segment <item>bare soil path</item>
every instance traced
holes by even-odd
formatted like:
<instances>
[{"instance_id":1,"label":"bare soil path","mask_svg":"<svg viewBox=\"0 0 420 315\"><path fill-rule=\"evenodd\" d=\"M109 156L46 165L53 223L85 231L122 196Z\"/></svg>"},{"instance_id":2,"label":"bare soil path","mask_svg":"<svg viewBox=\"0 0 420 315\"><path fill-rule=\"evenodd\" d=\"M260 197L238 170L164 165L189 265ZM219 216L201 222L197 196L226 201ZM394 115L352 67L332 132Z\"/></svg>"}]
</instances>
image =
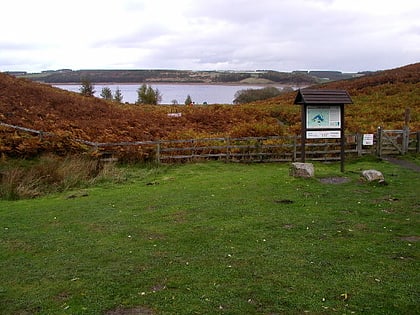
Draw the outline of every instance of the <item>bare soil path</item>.
<instances>
[{"instance_id":1,"label":"bare soil path","mask_svg":"<svg viewBox=\"0 0 420 315\"><path fill-rule=\"evenodd\" d=\"M420 172L420 166L412 162L401 159L400 159L393 157L385 157L382 159L391 163L395 164L408 169L412 170L416 172Z\"/></svg>"}]
</instances>

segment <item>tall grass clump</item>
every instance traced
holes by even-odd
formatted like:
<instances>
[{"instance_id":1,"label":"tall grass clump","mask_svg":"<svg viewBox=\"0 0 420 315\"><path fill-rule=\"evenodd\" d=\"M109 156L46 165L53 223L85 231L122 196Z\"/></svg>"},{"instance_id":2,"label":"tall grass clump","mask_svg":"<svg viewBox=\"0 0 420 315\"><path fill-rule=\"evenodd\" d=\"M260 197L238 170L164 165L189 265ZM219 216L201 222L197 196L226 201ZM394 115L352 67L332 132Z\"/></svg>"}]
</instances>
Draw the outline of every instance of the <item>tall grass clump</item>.
<instances>
[{"instance_id":1,"label":"tall grass clump","mask_svg":"<svg viewBox=\"0 0 420 315\"><path fill-rule=\"evenodd\" d=\"M55 192L62 192L73 188L84 187L97 182L109 180L121 180L122 175L115 165L111 163L105 164L95 160L80 156L69 156L64 158L53 155L46 155L31 161L24 160L4 161L0 162L0 199L13 200L32 198Z\"/></svg>"}]
</instances>

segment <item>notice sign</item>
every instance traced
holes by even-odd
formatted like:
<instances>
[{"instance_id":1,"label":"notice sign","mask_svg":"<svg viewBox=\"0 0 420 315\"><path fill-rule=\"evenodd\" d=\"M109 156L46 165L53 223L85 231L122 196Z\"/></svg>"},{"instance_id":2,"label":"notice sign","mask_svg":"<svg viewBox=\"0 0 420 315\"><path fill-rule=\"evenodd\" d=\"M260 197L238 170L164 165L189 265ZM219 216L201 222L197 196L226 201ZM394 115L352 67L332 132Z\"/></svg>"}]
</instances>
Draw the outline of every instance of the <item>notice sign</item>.
<instances>
[{"instance_id":1,"label":"notice sign","mask_svg":"<svg viewBox=\"0 0 420 315\"><path fill-rule=\"evenodd\" d=\"M373 145L374 143L373 144L374 135L372 134L364 134L363 137L363 145Z\"/></svg>"},{"instance_id":2,"label":"notice sign","mask_svg":"<svg viewBox=\"0 0 420 315\"><path fill-rule=\"evenodd\" d=\"M307 106L307 129L328 129L334 128L336 129L341 128L341 123L340 106Z\"/></svg>"},{"instance_id":3,"label":"notice sign","mask_svg":"<svg viewBox=\"0 0 420 315\"><path fill-rule=\"evenodd\" d=\"M306 138L309 139L321 139L330 138L328 139L337 138L341 138L341 131L307 131L306 134Z\"/></svg>"}]
</instances>

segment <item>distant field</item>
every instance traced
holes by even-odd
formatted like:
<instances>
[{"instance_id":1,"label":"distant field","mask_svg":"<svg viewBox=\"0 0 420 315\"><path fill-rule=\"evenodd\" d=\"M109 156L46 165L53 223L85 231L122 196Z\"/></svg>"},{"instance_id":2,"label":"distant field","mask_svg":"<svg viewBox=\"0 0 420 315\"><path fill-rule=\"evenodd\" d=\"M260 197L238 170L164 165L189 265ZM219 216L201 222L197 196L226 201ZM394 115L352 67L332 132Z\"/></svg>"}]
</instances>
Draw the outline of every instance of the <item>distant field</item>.
<instances>
[{"instance_id":1,"label":"distant field","mask_svg":"<svg viewBox=\"0 0 420 315\"><path fill-rule=\"evenodd\" d=\"M420 308L419 244L420 174L384 162L365 159L347 163L345 174L340 173L338 164L316 164L316 179L293 178L288 175L288 164L236 164L212 163L154 167L123 167L125 182L120 184L103 183L84 190L61 193L31 200L0 201L0 314L323 314L413 314ZM372 168L383 171L388 185L371 184L360 180L360 170ZM320 178L347 177L349 182L341 184L324 184Z\"/></svg>"}]
</instances>

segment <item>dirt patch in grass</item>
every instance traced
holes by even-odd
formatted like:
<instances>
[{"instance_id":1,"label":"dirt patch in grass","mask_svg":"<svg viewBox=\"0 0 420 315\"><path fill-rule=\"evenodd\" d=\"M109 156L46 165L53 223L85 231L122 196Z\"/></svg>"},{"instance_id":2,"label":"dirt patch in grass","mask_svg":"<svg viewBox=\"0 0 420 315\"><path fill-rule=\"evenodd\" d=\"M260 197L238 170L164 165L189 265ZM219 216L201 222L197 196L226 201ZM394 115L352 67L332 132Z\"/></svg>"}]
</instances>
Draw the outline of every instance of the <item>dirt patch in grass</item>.
<instances>
[{"instance_id":1,"label":"dirt patch in grass","mask_svg":"<svg viewBox=\"0 0 420 315\"><path fill-rule=\"evenodd\" d=\"M286 224L282 226L284 227L282 228L287 229L291 229L295 226L292 224Z\"/></svg>"},{"instance_id":2,"label":"dirt patch in grass","mask_svg":"<svg viewBox=\"0 0 420 315\"><path fill-rule=\"evenodd\" d=\"M278 199L280 200L275 200L275 203L282 204L291 204L295 202L293 200L285 199Z\"/></svg>"},{"instance_id":3,"label":"dirt patch in grass","mask_svg":"<svg viewBox=\"0 0 420 315\"><path fill-rule=\"evenodd\" d=\"M66 301L71 297L71 294L65 291L62 292L60 292L56 297L55 295L54 300L61 302Z\"/></svg>"},{"instance_id":4,"label":"dirt patch in grass","mask_svg":"<svg viewBox=\"0 0 420 315\"><path fill-rule=\"evenodd\" d=\"M350 179L345 177L324 177L326 178L321 178L319 181L326 184L341 184L346 183L350 181Z\"/></svg>"},{"instance_id":5,"label":"dirt patch in grass","mask_svg":"<svg viewBox=\"0 0 420 315\"><path fill-rule=\"evenodd\" d=\"M187 220L187 215L186 211L178 211L172 215L172 217L175 223L185 223Z\"/></svg>"},{"instance_id":6,"label":"dirt patch in grass","mask_svg":"<svg viewBox=\"0 0 420 315\"><path fill-rule=\"evenodd\" d=\"M147 239L150 240L162 240L166 238L166 236L162 233L152 232L154 233L151 233L147 234Z\"/></svg>"},{"instance_id":7,"label":"dirt patch in grass","mask_svg":"<svg viewBox=\"0 0 420 315\"><path fill-rule=\"evenodd\" d=\"M420 236L408 236L406 237L400 237L401 240L412 242L416 242L420 241Z\"/></svg>"},{"instance_id":8,"label":"dirt patch in grass","mask_svg":"<svg viewBox=\"0 0 420 315\"><path fill-rule=\"evenodd\" d=\"M152 309L145 307L125 308L119 307L113 310L110 310L105 313L105 315L154 315L155 313Z\"/></svg>"},{"instance_id":9,"label":"dirt patch in grass","mask_svg":"<svg viewBox=\"0 0 420 315\"><path fill-rule=\"evenodd\" d=\"M166 289L166 285L162 284L157 284L152 287L152 291L153 293L165 290Z\"/></svg>"}]
</instances>

